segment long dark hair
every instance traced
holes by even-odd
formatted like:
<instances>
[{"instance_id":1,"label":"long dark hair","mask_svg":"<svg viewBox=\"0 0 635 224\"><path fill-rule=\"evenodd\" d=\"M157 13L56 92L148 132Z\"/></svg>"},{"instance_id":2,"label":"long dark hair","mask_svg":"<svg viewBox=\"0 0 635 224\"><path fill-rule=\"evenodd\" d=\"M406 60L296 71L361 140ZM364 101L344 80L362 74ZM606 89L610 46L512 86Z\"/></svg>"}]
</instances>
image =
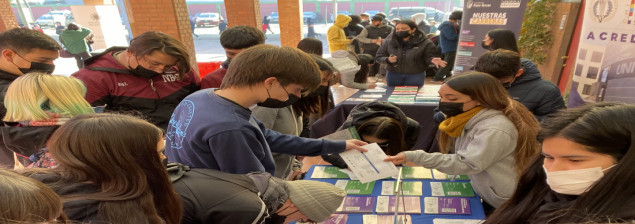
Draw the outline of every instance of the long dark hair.
<instances>
[{"instance_id":1,"label":"long dark hair","mask_svg":"<svg viewBox=\"0 0 635 224\"><path fill-rule=\"evenodd\" d=\"M492 29L494 30L490 30L487 34L493 41L491 45L489 50L504 49L514 51L517 53L520 53L519 49L517 45L515 34L510 30L506 29Z\"/></svg>"},{"instance_id":2,"label":"long dark hair","mask_svg":"<svg viewBox=\"0 0 635 224\"><path fill-rule=\"evenodd\" d=\"M298 43L297 48L307 53L317 55L321 57L323 56L323 44L319 39L313 38L304 38Z\"/></svg>"},{"instance_id":3,"label":"long dark hair","mask_svg":"<svg viewBox=\"0 0 635 224\"><path fill-rule=\"evenodd\" d=\"M540 152L539 145L535 138L539 130L539 124L535 117L527 108L517 101L511 99L506 91L497 79L492 76L485 73L477 72L466 72L459 75L453 76L444 83L456 91L469 96L474 100L480 103L483 107L501 111L515 126L518 132L518 136L517 145L515 151L515 160L517 167L517 172L520 173L529 163L532 158ZM441 152L447 153L449 150L450 141L453 140L447 133L439 130L438 139Z\"/></svg>"},{"instance_id":4,"label":"long dark hair","mask_svg":"<svg viewBox=\"0 0 635 224\"><path fill-rule=\"evenodd\" d=\"M621 218L617 216L620 211L628 211L633 209L625 207L635 199L635 189L631 186L635 179L635 141L635 121L632 117L635 112L635 105L612 103L598 103L564 111L552 115L541 123L542 129L537 137L540 142L553 137L561 137L582 145L589 151L611 156L619 162L612 168L586 192L581 195L566 207L560 208L556 211L547 214L534 214L543 203L546 195L553 194L546 182L546 175L542 169L544 156L537 156L533 163L522 173L515 193L506 203L487 219L485 223L524 223L534 215L538 215L558 223L578 223L587 221L608 222Z\"/></svg>"},{"instance_id":5,"label":"long dark hair","mask_svg":"<svg viewBox=\"0 0 635 224\"><path fill-rule=\"evenodd\" d=\"M367 82L369 70L370 70L368 65L373 63L375 58L371 55L367 54L359 54L358 57L358 64L361 66L359 71L355 74L354 81L354 82L359 83L365 83Z\"/></svg>"},{"instance_id":6,"label":"long dark hair","mask_svg":"<svg viewBox=\"0 0 635 224\"><path fill-rule=\"evenodd\" d=\"M319 118L328 112L330 106L329 102L330 96L330 89L322 94L312 93L307 94L300 99L294 103L292 107L295 113L300 114L306 117L310 114L316 114ZM329 80L333 77L334 69L332 63L316 55L312 55L321 72L326 72L327 77L322 77L323 79L325 78Z\"/></svg>"},{"instance_id":7,"label":"long dark hair","mask_svg":"<svg viewBox=\"0 0 635 224\"><path fill-rule=\"evenodd\" d=\"M392 118L388 117L375 117L368 120L361 124L357 130L360 136L372 136L376 138L388 140L388 144L387 149L385 149L386 154L391 155L395 155L405 150L406 150L406 144L404 140L404 133L400 122Z\"/></svg>"},{"instance_id":8,"label":"long dark hair","mask_svg":"<svg viewBox=\"0 0 635 224\"><path fill-rule=\"evenodd\" d=\"M98 213L110 223L160 223L175 224L180 223L182 213L181 202L179 197L174 190L162 163L157 148L157 143L161 140L162 130L148 122L131 116L110 114L87 114L73 117L58 129L50 138L48 147L52 156L59 166L50 170L34 170L33 172L53 173L61 176L60 180L50 185L54 189L59 189L72 184L83 183L89 183L99 187L100 191L88 194L66 195L62 197L65 202L79 200L95 200L100 202Z\"/></svg>"}]
</instances>

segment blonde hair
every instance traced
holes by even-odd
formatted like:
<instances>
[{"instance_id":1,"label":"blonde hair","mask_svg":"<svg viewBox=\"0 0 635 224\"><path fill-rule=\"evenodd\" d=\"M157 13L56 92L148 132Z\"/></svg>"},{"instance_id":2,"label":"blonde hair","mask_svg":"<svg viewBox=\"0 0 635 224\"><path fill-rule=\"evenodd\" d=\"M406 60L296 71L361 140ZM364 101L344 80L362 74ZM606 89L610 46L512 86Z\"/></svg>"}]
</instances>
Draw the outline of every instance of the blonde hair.
<instances>
[{"instance_id":1,"label":"blonde hair","mask_svg":"<svg viewBox=\"0 0 635 224\"><path fill-rule=\"evenodd\" d=\"M3 120L10 122L44 120L52 118L45 111L61 114L63 116L70 117L82 114L95 113L90 104L83 98L86 93L86 87L78 78L55 75L50 75L43 73L33 72L24 75L16 79L8 88L4 100L4 104L7 110L6 114Z\"/></svg>"},{"instance_id":2,"label":"blonde hair","mask_svg":"<svg viewBox=\"0 0 635 224\"><path fill-rule=\"evenodd\" d=\"M66 219L62 212L63 206L60 198L53 190L44 184L38 181L21 175L10 170L0 169L0 199L0 223L21 223L44 222L56 220L61 221Z\"/></svg>"}]
</instances>

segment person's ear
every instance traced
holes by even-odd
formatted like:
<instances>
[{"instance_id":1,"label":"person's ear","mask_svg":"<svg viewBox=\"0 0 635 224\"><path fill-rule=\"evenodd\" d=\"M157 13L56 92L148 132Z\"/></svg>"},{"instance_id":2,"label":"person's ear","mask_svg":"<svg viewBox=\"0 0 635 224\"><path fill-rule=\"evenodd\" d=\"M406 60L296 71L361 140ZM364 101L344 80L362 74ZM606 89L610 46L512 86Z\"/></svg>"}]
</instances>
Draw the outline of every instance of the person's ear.
<instances>
[{"instance_id":1,"label":"person's ear","mask_svg":"<svg viewBox=\"0 0 635 224\"><path fill-rule=\"evenodd\" d=\"M278 79L274 77L270 77L264 80L264 85L267 89L271 87L277 80Z\"/></svg>"},{"instance_id":2,"label":"person's ear","mask_svg":"<svg viewBox=\"0 0 635 224\"><path fill-rule=\"evenodd\" d=\"M524 71L521 67L516 74L515 76L516 78L522 75Z\"/></svg>"},{"instance_id":3,"label":"person's ear","mask_svg":"<svg viewBox=\"0 0 635 224\"><path fill-rule=\"evenodd\" d=\"M11 60L12 61L13 56L15 53L15 52L9 49L3 49L1 53L2 57L6 59L7 61Z\"/></svg>"}]
</instances>

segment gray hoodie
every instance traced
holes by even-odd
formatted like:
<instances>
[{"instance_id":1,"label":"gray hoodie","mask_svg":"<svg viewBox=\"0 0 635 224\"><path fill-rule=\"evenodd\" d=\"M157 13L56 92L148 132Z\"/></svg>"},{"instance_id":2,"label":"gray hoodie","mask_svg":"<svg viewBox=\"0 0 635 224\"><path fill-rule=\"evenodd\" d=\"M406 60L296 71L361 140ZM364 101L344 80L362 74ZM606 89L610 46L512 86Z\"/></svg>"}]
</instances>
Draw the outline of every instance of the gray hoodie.
<instances>
[{"instance_id":1,"label":"gray hoodie","mask_svg":"<svg viewBox=\"0 0 635 224\"><path fill-rule=\"evenodd\" d=\"M516 188L517 180L516 165L514 157L514 152L517 144L518 132L514 125L501 111L490 109L483 109L467 122L461 135L455 139L454 146L450 150L451 154L433 153L428 153L422 150L411 151L405 152L407 160L428 168L433 168L448 174L467 174L470 178L475 192L491 205L497 208L501 206L507 199L511 197Z\"/></svg>"}]
</instances>

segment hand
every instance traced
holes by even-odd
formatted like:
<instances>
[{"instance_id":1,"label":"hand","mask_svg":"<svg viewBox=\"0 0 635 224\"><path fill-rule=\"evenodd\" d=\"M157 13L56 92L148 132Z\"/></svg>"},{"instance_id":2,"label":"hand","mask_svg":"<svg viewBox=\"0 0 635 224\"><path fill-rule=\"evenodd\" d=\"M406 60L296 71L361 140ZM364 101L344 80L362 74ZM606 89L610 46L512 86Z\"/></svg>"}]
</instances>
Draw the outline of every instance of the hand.
<instances>
[{"instance_id":1,"label":"hand","mask_svg":"<svg viewBox=\"0 0 635 224\"><path fill-rule=\"evenodd\" d=\"M294 170L292 174L290 174L287 180L290 181L295 180L300 178L303 173L303 171L301 170Z\"/></svg>"},{"instance_id":2,"label":"hand","mask_svg":"<svg viewBox=\"0 0 635 224\"><path fill-rule=\"evenodd\" d=\"M389 157L383 160L386 162L391 162L395 165L400 165L406 162L406 157L404 153L402 152L394 156L387 156Z\"/></svg>"},{"instance_id":3,"label":"hand","mask_svg":"<svg viewBox=\"0 0 635 224\"><path fill-rule=\"evenodd\" d=\"M373 38L372 43L381 43L381 39L374 39Z\"/></svg>"},{"instance_id":4,"label":"hand","mask_svg":"<svg viewBox=\"0 0 635 224\"><path fill-rule=\"evenodd\" d=\"M370 83L368 87L368 89L373 89L377 86L376 83Z\"/></svg>"},{"instance_id":5,"label":"hand","mask_svg":"<svg viewBox=\"0 0 635 224\"><path fill-rule=\"evenodd\" d=\"M388 61L391 63L396 63L397 61L397 56L395 55L390 55L392 56L388 57Z\"/></svg>"},{"instance_id":6,"label":"hand","mask_svg":"<svg viewBox=\"0 0 635 224\"><path fill-rule=\"evenodd\" d=\"M436 67L437 68L441 67L445 67L447 66L447 62L441 59L441 58L436 57L431 60L431 61Z\"/></svg>"},{"instance_id":7,"label":"hand","mask_svg":"<svg viewBox=\"0 0 635 224\"><path fill-rule=\"evenodd\" d=\"M362 152L366 152L368 151L360 146L362 146L367 144L368 143L355 139L348 139L350 140L346 140L346 149L344 150L350 150L354 149L359 151Z\"/></svg>"}]
</instances>

